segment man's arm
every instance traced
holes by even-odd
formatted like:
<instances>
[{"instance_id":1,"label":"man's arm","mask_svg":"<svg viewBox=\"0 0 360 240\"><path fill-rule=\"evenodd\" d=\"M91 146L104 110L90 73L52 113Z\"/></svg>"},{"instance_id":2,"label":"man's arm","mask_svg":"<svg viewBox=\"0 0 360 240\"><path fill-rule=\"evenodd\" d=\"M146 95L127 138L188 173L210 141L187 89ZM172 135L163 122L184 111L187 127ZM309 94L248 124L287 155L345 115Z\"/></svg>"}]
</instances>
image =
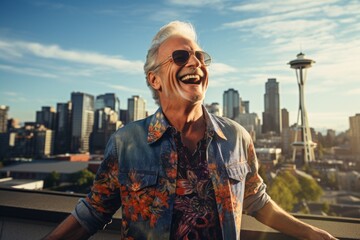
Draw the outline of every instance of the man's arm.
<instances>
[{"instance_id":1,"label":"man's arm","mask_svg":"<svg viewBox=\"0 0 360 240\"><path fill-rule=\"evenodd\" d=\"M306 223L302 222L289 214L277 205L274 201L270 200L267 204L256 213L255 218L266 225L283 233L294 237L299 239L314 240L335 240L335 238L325 231L318 228L310 225Z\"/></svg>"},{"instance_id":2,"label":"man's arm","mask_svg":"<svg viewBox=\"0 0 360 240\"><path fill-rule=\"evenodd\" d=\"M90 235L80 224L73 215L70 215L61 223L49 234L45 237L44 236L43 240L58 240L62 239L71 240L78 240L87 239L91 236Z\"/></svg>"}]
</instances>

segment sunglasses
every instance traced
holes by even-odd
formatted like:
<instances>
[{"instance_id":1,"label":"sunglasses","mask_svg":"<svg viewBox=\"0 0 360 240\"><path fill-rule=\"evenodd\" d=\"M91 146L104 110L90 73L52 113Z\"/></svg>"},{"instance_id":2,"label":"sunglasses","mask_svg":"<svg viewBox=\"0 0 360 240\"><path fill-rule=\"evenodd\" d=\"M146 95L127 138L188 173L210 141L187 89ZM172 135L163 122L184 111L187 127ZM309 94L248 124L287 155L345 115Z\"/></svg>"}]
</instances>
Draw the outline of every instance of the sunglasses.
<instances>
[{"instance_id":1,"label":"sunglasses","mask_svg":"<svg viewBox=\"0 0 360 240\"><path fill-rule=\"evenodd\" d=\"M175 50L172 54L172 55L162 62L154 67L153 69L155 70L159 67L166 63L172 59L172 60L175 64L179 66L183 66L187 64L190 58L191 54L194 54L200 63L206 66L209 66L211 62L211 58L209 54L203 51L195 51L195 53L185 50Z\"/></svg>"}]
</instances>

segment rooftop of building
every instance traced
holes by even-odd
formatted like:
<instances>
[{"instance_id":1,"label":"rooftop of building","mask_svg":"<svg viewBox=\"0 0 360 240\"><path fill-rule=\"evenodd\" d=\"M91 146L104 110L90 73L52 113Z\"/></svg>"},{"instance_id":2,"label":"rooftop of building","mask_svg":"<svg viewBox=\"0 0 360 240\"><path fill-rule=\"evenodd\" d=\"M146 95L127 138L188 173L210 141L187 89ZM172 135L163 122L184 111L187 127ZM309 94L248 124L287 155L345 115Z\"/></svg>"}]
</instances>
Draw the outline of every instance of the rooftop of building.
<instances>
[{"instance_id":1,"label":"rooftop of building","mask_svg":"<svg viewBox=\"0 0 360 240\"><path fill-rule=\"evenodd\" d=\"M64 174L69 174L77 172L87 168L88 166L88 162L79 162L57 161L47 160L43 160L41 161L26 163L16 164L4 167L0 169L0 173L5 173L9 171L16 172L24 172L29 173L27 172L46 173L50 173L54 171Z\"/></svg>"},{"instance_id":2,"label":"rooftop of building","mask_svg":"<svg viewBox=\"0 0 360 240\"><path fill-rule=\"evenodd\" d=\"M38 239L44 236L63 220L73 209L79 198L84 197L82 194L71 194L47 191L35 191L4 188L0 188L0 239L4 240L29 239L27 240ZM323 229L329 232L341 240L352 240L359 239L360 233L360 219L336 217L326 217L310 215L303 215L295 214L293 215L301 220ZM273 240L292 240L293 238L277 232L270 228L260 223L250 216L244 215L243 219L241 235L242 239L247 239L258 240L262 239ZM100 239L104 240L111 239L118 239L120 234L121 213L115 214L113 222L104 230L98 232L90 239Z\"/></svg>"}]
</instances>

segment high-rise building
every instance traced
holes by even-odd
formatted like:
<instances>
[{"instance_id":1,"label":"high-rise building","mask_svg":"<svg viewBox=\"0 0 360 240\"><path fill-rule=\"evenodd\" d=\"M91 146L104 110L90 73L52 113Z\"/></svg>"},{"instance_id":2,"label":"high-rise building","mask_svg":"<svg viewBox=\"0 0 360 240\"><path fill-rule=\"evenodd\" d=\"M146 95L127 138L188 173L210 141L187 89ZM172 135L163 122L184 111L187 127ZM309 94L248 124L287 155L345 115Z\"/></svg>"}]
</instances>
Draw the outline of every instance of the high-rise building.
<instances>
[{"instance_id":1,"label":"high-rise building","mask_svg":"<svg viewBox=\"0 0 360 240\"><path fill-rule=\"evenodd\" d=\"M7 156L8 152L9 142L8 123L8 113L9 107L7 106L1 105L0 108L0 157L1 159Z\"/></svg>"},{"instance_id":2,"label":"high-rise building","mask_svg":"<svg viewBox=\"0 0 360 240\"><path fill-rule=\"evenodd\" d=\"M248 101L242 101L241 103L242 109L241 113L249 114L250 112L250 102Z\"/></svg>"},{"instance_id":3,"label":"high-rise building","mask_svg":"<svg viewBox=\"0 0 360 240\"><path fill-rule=\"evenodd\" d=\"M20 128L20 124L18 119L10 118L9 120L8 118L7 125L7 131L14 129L16 129Z\"/></svg>"},{"instance_id":4,"label":"high-rise building","mask_svg":"<svg viewBox=\"0 0 360 240\"><path fill-rule=\"evenodd\" d=\"M231 88L223 92L223 116L234 120L238 117L240 113L241 103L240 97L238 91L233 89L234 88Z\"/></svg>"},{"instance_id":5,"label":"high-rise building","mask_svg":"<svg viewBox=\"0 0 360 240\"><path fill-rule=\"evenodd\" d=\"M0 133L6 133L7 131L7 127L8 115L9 107L7 106L1 105L0 108Z\"/></svg>"},{"instance_id":6,"label":"high-rise building","mask_svg":"<svg viewBox=\"0 0 360 240\"><path fill-rule=\"evenodd\" d=\"M35 144L34 155L41 158L44 157L49 156L53 154L54 138L54 131L51 130L43 127L41 127L35 130Z\"/></svg>"},{"instance_id":7,"label":"high-rise building","mask_svg":"<svg viewBox=\"0 0 360 240\"><path fill-rule=\"evenodd\" d=\"M135 95L131 97L133 98L128 98L128 122L130 122L142 119L146 117L146 103L144 99L139 96Z\"/></svg>"},{"instance_id":8,"label":"high-rise building","mask_svg":"<svg viewBox=\"0 0 360 240\"><path fill-rule=\"evenodd\" d=\"M103 154L106 145L110 137L122 124L119 120L120 108L120 102L118 97L113 93L105 93L107 94L100 95L96 97L95 106L95 114L93 132L91 136L91 153Z\"/></svg>"},{"instance_id":9,"label":"high-rise building","mask_svg":"<svg viewBox=\"0 0 360 240\"><path fill-rule=\"evenodd\" d=\"M354 157L359 161L360 161L360 114L357 114L354 116L349 117L350 129L350 141L351 151Z\"/></svg>"},{"instance_id":10,"label":"high-rise building","mask_svg":"<svg viewBox=\"0 0 360 240\"><path fill-rule=\"evenodd\" d=\"M74 92L71 94L72 110L72 122L71 120L72 128L71 152L77 152L84 153L89 152L90 148L89 141L90 143L90 135L93 129L94 119L94 96L84 93L78 92Z\"/></svg>"},{"instance_id":11,"label":"high-rise building","mask_svg":"<svg viewBox=\"0 0 360 240\"><path fill-rule=\"evenodd\" d=\"M103 154L107 143L111 136L118 128L122 126L122 122L118 120L119 118L117 112L108 107L104 107L106 108L95 110L95 116L93 132L91 135L91 152L98 154Z\"/></svg>"},{"instance_id":12,"label":"high-rise building","mask_svg":"<svg viewBox=\"0 0 360 240\"><path fill-rule=\"evenodd\" d=\"M255 113L241 113L236 121L240 123L250 134L254 143L256 140L256 136L260 135L261 133L261 127L260 120L257 114Z\"/></svg>"},{"instance_id":13,"label":"high-rise building","mask_svg":"<svg viewBox=\"0 0 360 240\"><path fill-rule=\"evenodd\" d=\"M37 124L41 124L45 126L48 129L54 130L55 129L56 117L56 113L54 108L49 106L43 106L41 111L37 111L36 114L36 122Z\"/></svg>"},{"instance_id":14,"label":"high-rise building","mask_svg":"<svg viewBox=\"0 0 360 240\"><path fill-rule=\"evenodd\" d=\"M55 139L54 152L57 154L61 154L68 153L70 152L71 140L71 119L72 105L71 101L66 103L57 103L56 122L55 135Z\"/></svg>"},{"instance_id":15,"label":"high-rise building","mask_svg":"<svg viewBox=\"0 0 360 240\"><path fill-rule=\"evenodd\" d=\"M274 132L280 135L282 126L281 123L280 100L279 93L279 84L276 80L275 78L269 78L265 85L264 104L263 120L262 131L263 133Z\"/></svg>"},{"instance_id":16,"label":"high-rise building","mask_svg":"<svg viewBox=\"0 0 360 240\"><path fill-rule=\"evenodd\" d=\"M33 158L35 155L35 142L36 144L35 138L36 124L34 123L24 123L26 124L22 128L13 130L9 135L9 147L8 149L9 153L8 157L16 157Z\"/></svg>"},{"instance_id":17,"label":"high-rise building","mask_svg":"<svg viewBox=\"0 0 360 240\"><path fill-rule=\"evenodd\" d=\"M105 93L107 94L100 95L96 97L95 104L95 111L99 109L103 109L106 107L110 108L118 114L119 114L120 108L120 101L116 94L112 93Z\"/></svg>"},{"instance_id":18,"label":"high-rise building","mask_svg":"<svg viewBox=\"0 0 360 240\"><path fill-rule=\"evenodd\" d=\"M128 117L128 110L126 109L120 109L119 118L121 122L125 125L129 122Z\"/></svg>"},{"instance_id":19,"label":"high-rise building","mask_svg":"<svg viewBox=\"0 0 360 240\"><path fill-rule=\"evenodd\" d=\"M218 116L222 116L222 110L219 103L215 102L216 103L206 104L205 106L208 112Z\"/></svg>"},{"instance_id":20,"label":"high-rise building","mask_svg":"<svg viewBox=\"0 0 360 240\"><path fill-rule=\"evenodd\" d=\"M286 108L282 108L284 109L281 109L281 116L282 130L284 129L289 128L289 113L287 109Z\"/></svg>"}]
</instances>

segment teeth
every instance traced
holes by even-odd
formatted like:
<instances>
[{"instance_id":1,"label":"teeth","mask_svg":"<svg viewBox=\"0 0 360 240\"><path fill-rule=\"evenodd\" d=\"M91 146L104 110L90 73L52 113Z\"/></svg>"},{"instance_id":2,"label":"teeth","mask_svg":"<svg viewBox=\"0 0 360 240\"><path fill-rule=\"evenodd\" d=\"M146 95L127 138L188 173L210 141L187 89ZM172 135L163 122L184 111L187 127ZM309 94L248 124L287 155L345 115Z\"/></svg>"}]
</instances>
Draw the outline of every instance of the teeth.
<instances>
[{"instance_id":1,"label":"teeth","mask_svg":"<svg viewBox=\"0 0 360 240\"><path fill-rule=\"evenodd\" d=\"M191 79L200 80L200 76L198 75L187 75L183 77L182 76L181 81L185 81Z\"/></svg>"}]
</instances>

